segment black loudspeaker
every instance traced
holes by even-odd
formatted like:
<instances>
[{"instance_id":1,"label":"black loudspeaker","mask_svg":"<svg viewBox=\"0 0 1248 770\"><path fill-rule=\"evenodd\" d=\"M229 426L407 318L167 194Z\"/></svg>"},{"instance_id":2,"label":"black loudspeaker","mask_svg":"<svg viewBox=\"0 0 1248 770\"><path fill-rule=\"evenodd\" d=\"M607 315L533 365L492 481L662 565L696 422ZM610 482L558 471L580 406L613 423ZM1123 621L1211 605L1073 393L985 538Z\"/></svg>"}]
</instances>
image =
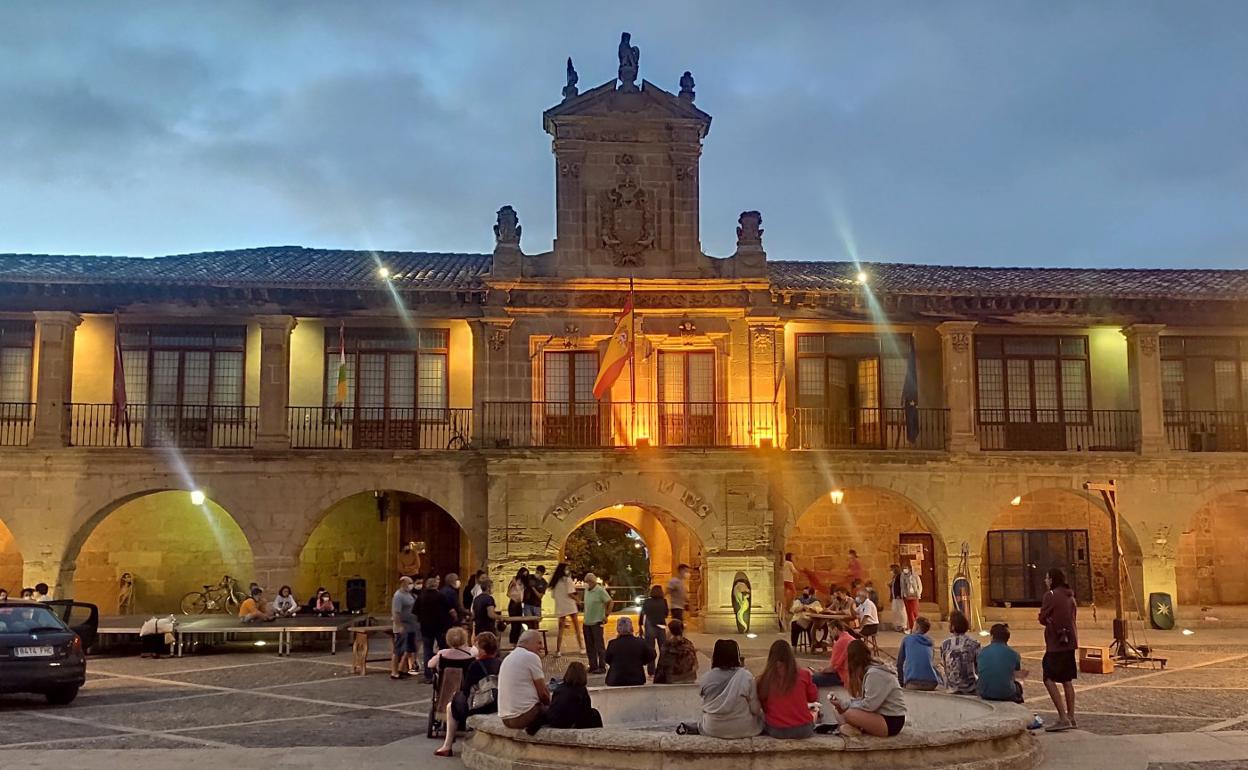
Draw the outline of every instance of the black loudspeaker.
<instances>
[{"instance_id":1,"label":"black loudspeaker","mask_svg":"<svg viewBox=\"0 0 1248 770\"><path fill-rule=\"evenodd\" d=\"M357 614L363 612L367 605L366 586L366 580L362 578L351 578L346 581L345 586L345 600L346 608L349 613Z\"/></svg>"}]
</instances>

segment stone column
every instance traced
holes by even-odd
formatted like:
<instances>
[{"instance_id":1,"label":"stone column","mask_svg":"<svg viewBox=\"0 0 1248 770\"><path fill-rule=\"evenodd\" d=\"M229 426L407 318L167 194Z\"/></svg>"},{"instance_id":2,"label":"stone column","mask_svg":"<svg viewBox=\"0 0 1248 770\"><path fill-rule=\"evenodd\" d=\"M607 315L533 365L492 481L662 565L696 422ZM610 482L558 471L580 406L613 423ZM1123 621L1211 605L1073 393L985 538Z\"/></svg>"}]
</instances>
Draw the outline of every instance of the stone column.
<instances>
[{"instance_id":1,"label":"stone column","mask_svg":"<svg viewBox=\"0 0 1248 770\"><path fill-rule=\"evenodd\" d=\"M1123 329L1122 333L1127 338L1128 371L1132 403L1138 414L1139 424L1139 437L1138 450L1144 455L1159 455L1169 452L1165 433L1160 356L1159 351L1159 333L1164 327L1159 324L1133 324Z\"/></svg>"},{"instance_id":2,"label":"stone column","mask_svg":"<svg viewBox=\"0 0 1248 770\"><path fill-rule=\"evenodd\" d=\"M29 446L37 448L50 448L66 446L70 443L70 411L75 330L82 320L76 313L62 311L36 311L37 331L37 368L34 433Z\"/></svg>"},{"instance_id":3,"label":"stone column","mask_svg":"<svg viewBox=\"0 0 1248 770\"><path fill-rule=\"evenodd\" d=\"M942 359L945 406L948 411L947 444L950 451L955 453L977 451L979 447L975 415L975 371L973 333L976 323L972 321L947 321L936 326L942 341Z\"/></svg>"},{"instance_id":4,"label":"stone column","mask_svg":"<svg viewBox=\"0 0 1248 770\"><path fill-rule=\"evenodd\" d=\"M704 633L737 634L738 630L733 605L733 589L739 575L744 575L749 581L751 593L750 633L759 634L772 633L777 623L775 585L775 556L768 551L747 554L706 556L702 577L707 603L704 615Z\"/></svg>"},{"instance_id":5,"label":"stone column","mask_svg":"<svg viewBox=\"0 0 1248 770\"><path fill-rule=\"evenodd\" d=\"M290 426L288 415L290 380L290 335L296 323L295 319L288 315L263 315L256 318L261 334L259 401L257 435L255 445L257 449L278 450L290 448Z\"/></svg>"},{"instance_id":6,"label":"stone column","mask_svg":"<svg viewBox=\"0 0 1248 770\"><path fill-rule=\"evenodd\" d=\"M487 414L486 402L507 399L506 379L508 375L510 331L514 319L507 318L482 318L470 320L473 345L473 364L472 371L474 414L473 442L476 446L486 448L493 447L497 439L504 438L498 431L505 419L515 415Z\"/></svg>"}]
</instances>

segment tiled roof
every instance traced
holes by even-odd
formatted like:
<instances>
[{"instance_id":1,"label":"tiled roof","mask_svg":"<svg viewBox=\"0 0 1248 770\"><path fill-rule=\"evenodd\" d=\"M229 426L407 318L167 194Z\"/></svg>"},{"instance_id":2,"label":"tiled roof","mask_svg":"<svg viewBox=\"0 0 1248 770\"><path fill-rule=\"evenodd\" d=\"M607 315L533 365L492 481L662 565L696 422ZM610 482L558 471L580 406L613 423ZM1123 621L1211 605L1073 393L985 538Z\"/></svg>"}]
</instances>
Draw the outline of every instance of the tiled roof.
<instances>
[{"instance_id":1,"label":"tiled roof","mask_svg":"<svg viewBox=\"0 0 1248 770\"><path fill-rule=\"evenodd\" d=\"M153 258L0 254L0 282L43 283L128 283L289 288L377 288L379 266L389 269L392 283L400 289L465 289L480 286L480 276L488 272L492 257L487 254L464 254L316 249L293 246L281 246L179 255Z\"/></svg>"},{"instance_id":2,"label":"tiled roof","mask_svg":"<svg viewBox=\"0 0 1248 770\"><path fill-rule=\"evenodd\" d=\"M907 264L797 261L769 261L768 266L773 288L780 291L846 292L854 290L858 271L866 273L872 290L888 294L952 296L1040 296L1058 298L1150 298L1248 300L1248 270L1176 269L991 268Z\"/></svg>"}]
</instances>

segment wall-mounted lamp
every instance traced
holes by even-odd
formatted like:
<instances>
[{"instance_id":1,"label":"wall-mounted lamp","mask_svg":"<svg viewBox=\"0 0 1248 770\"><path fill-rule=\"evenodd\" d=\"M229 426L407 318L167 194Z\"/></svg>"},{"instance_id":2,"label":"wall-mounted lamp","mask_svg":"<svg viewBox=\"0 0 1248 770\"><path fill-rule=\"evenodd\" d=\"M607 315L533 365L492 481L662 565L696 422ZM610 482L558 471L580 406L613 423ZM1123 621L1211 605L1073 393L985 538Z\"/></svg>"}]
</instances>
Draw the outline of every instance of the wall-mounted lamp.
<instances>
[{"instance_id":1,"label":"wall-mounted lamp","mask_svg":"<svg viewBox=\"0 0 1248 770\"><path fill-rule=\"evenodd\" d=\"M829 494L829 498L834 505L839 505L843 503L844 499L844 491L839 489L834 489Z\"/></svg>"},{"instance_id":2,"label":"wall-mounted lamp","mask_svg":"<svg viewBox=\"0 0 1248 770\"><path fill-rule=\"evenodd\" d=\"M1021 505L1022 500L1021 496L1016 496L1010 500L1010 506L1016 506L1016 507Z\"/></svg>"},{"instance_id":3,"label":"wall-mounted lamp","mask_svg":"<svg viewBox=\"0 0 1248 770\"><path fill-rule=\"evenodd\" d=\"M190 491L190 498L192 505L199 506L204 505L206 498L205 493L198 489Z\"/></svg>"}]
</instances>

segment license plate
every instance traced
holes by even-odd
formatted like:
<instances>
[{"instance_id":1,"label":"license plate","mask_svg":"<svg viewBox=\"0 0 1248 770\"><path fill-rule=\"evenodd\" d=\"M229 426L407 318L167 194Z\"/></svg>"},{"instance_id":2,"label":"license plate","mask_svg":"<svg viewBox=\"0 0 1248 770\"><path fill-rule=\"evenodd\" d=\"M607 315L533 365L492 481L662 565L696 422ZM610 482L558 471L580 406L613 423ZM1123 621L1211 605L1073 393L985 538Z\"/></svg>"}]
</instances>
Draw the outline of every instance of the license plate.
<instances>
[{"instance_id":1,"label":"license plate","mask_svg":"<svg viewBox=\"0 0 1248 770\"><path fill-rule=\"evenodd\" d=\"M52 646L38 646L36 647L17 647L13 649L14 657L22 658L45 657L52 657L54 653Z\"/></svg>"}]
</instances>

